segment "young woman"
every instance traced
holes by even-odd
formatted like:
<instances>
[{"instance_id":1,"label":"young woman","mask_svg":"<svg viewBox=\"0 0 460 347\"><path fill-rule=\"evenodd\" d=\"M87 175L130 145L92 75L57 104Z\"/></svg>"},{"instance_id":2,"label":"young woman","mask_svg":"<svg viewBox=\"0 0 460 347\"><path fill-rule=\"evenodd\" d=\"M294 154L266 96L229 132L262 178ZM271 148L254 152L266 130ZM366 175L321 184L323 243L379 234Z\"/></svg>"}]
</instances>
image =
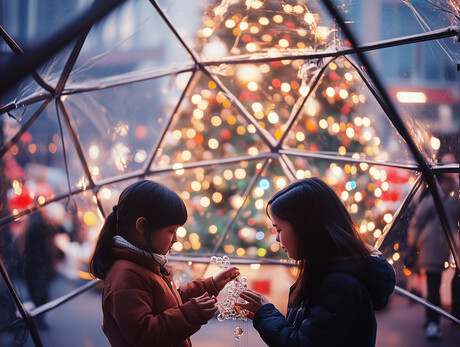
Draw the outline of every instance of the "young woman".
<instances>
[{"instance_id":1,"label":"young woman","mask_svg":"<svg viewBox=\"0 0 460 347\"><path fill-rule=\"evenodd\" d=\"M232 268L206 279L197 279L176 289L171 273L166 269L167 255L173 245L177 240L176 232L178 227L184 224L187 218L186 206L178 195L162 185L148 180L143 180L130 185L121 193L118 203L107 217L103 226L90 263L90 272L96 277L104 280L102 299L103 319L102 328L112 346L191 346L190 336L211 318L217 310L215 297L231 279L237 276L240 270Z\"/></svg>"},{"instance_id":2,"label":"young woman","mask_svg":"<svg viewBox=\"0 0 460 347\"><path fill-rule=\"evenodd\" d=\"M273 196L267 204L267 214L277 231L277 240L290 258L296 259L299 271L297 279L290 290L287 317L283 316L264 296L252 290L245 290L240 296L249 303L240 306L250 311L254 326L264 341L270 346L374 346L376 338L376 321L374 311L385 307L395 284L395 276L393 268L379 253L361 241L354 222L335 192L325 183L316 177L295 182Z\"/></svg>"}]
</instances>

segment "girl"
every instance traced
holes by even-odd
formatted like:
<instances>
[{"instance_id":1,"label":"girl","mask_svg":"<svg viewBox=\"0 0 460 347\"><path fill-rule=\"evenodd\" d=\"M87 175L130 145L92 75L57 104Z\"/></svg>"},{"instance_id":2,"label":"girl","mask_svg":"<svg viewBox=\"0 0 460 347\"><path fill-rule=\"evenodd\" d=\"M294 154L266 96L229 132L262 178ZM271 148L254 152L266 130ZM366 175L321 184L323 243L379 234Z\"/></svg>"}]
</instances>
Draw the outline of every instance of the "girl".
<instances>
[{"instance_id":1,"label":"girl","mask_svg":"<svg viewBox=\"0 0 460 347\"><path fill-rule=\"evenodd\" d=\"M365 245L361 240L355 224L341 201L332 189L317 177L295 182L273 196L267 204L266 212L277 232L276 238L289 257L296 260L299 270L297 279L290 290L287 317L283 316L264 296L252 290L243 291L240 296L249 303L239 305L250 311L254 326L268 346L374 346L376 338L376 322L374 310L384 309L395 284L395 276L393 268L378 252Z\"/></svg>"},{"instance_id":2,"label":"girl","mask_svg":"<svg viewBox=\"0 0 460 347\"><path fill-rule=\"evenodd\" d=\"M177 240L176 231L187 219L186 207L178 195L162 185L148 180L142 180L131 185L122 192L118 202L105 220L90 263L90 272L96 277L104 280L102 299L103 319L102 328L112 346L191 346L190 336L211 318L217 309L215 297L231 279L239 275L238 268L231 268L205 280L197 279L176 289L171 273L166 269L167 255L173 245Z\"/></svg>"}]
</instances>

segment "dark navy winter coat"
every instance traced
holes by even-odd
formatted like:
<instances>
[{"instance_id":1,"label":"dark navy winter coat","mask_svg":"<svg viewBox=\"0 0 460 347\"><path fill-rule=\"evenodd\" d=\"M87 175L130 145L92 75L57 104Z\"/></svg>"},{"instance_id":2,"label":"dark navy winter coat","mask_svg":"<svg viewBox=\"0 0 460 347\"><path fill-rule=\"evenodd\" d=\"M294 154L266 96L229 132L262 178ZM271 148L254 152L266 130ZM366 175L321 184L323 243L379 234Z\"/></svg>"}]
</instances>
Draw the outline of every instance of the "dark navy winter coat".
<instances>
[{"instance_id":1,"label":"dark navy winter coat","mask_svg":"<svg viewBox=\"0 0 460 347\"><path fill-rule=\"evenodd\" d=\"M351 346L355 347L366 346L375 346L376 334L377 327L374 310L384 309L395 286L395 274L391 265L381 256L371 256L368 267L353 260L340 261L329 266L310 296L300 307L288 307L287 318L283 315L271 304L267 304L261 307L256 313L253 320L253 325L267 345L271 346L284 347L290 346L327 347Z\"/></svg>"}]
</instances>

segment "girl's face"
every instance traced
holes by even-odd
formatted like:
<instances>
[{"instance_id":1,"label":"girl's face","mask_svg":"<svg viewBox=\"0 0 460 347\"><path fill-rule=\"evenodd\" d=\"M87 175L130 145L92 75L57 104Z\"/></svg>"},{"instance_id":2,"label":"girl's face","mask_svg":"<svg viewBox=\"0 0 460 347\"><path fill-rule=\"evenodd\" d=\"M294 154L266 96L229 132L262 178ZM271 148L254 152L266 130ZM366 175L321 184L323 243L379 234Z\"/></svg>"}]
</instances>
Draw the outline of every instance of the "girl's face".
<instances>
[{"instance_id":1,"label":"girl's face","mask_svg":"<svg viewBox=\"0 0 460 347\"><path fill-rule=\"evenodd\" d=\"M174 225L170 226L156 230L157 231L152 232L146 240L148 242L150 250L155 253L166 255L170 251L174 243L178 241L177 237L176 232L179 226L180 225Z\"/></svg>"},{"instance_id":2,"label":"girl's face","mask_svg":"<svg viewBox=\"0 0 460 347\"><path fill-rule=\"evenodd\" d=\"M280 243L281 247L286 251L288 256L292 259L296 260L300 260L297 255L297 247L296 236L292 226L288 221L279 218L273 214L272 214L270 208L268 212L273 225L276 229L277 234L276 235L276 241Z\"/></svg>"}]
</instances>

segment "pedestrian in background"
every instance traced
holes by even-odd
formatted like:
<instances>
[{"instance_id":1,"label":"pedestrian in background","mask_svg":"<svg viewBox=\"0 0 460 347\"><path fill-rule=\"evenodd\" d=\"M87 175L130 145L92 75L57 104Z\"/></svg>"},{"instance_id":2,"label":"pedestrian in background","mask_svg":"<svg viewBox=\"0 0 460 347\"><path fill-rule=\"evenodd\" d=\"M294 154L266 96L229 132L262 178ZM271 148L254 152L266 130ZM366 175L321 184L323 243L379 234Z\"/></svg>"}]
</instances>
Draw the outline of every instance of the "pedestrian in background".
<instances>
[{"instance_id":1,"label":"pedestrian in background","mask_svg":"<svg viewBox=\"0 0 460 347\"><path fill-rule=\"evenodd\" d=\"M432 195L428 192L422 199L417 207L409 225L408 234L408 247L414 247L417 251L416 268L422 276L426 278L427 291L427 295L426 299L431 303L437 306L441 306L440 291L442 274L450 260L451 251L437 211ZM451 234L458 245L457 227L459 210L458 197L458 175L454 173L444 173L439 176L440 191L442 200L448 219ZM426 337L429 339L436 339L441 337L441 333L439 325L440 317L438 313L426 307L424 328L426 328ZM441 161L448 162L452 159L445 156Z\"/></svg>"}]
</instances>

